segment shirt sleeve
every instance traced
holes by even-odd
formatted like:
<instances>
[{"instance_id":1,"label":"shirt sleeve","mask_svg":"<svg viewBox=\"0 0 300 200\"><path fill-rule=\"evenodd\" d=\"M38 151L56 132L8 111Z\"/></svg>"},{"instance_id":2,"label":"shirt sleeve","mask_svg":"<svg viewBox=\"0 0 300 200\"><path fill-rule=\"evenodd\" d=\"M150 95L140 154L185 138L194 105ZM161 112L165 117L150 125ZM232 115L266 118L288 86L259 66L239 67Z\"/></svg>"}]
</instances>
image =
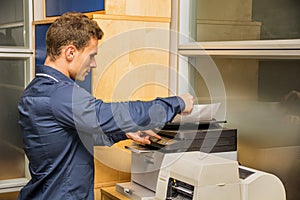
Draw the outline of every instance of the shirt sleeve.
<instances>
[{"instance_id":1,"label":"shirt sleeve","mask_svg":"<svg viewBox=\"0 0 300 200\"><path fill-rule=\"evenodd\" d=\"M176 115L184 110L185 106L183 100L179 97L158 98L151 101L135 101L112 103L106 103L99 99L96 99L86 91L78 86L69 84L60 86L52 95L51 100L52 109L55 116L61 125L67 128L75 128L79 134L88 134L92 136L96 145L110 145L121 140L127 139L125 132L134 132L140 130L146 130L163 127L166 123L171 121Z\"/></svg>"}]
</instances>

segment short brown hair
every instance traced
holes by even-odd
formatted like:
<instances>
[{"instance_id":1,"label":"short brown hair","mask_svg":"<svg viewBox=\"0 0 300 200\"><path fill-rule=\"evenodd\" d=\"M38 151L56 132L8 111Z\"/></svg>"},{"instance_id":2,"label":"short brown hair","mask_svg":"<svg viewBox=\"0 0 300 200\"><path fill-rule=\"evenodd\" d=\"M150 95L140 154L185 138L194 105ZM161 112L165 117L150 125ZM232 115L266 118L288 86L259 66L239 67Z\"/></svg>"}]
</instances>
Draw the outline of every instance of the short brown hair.
<instances>
[{"instance_id":1,"label":"short brown hair","mask_svg":"<svg viewBox=\"0 0 300 200\"><path fill-rule=\"evenodd\" d=\"M52 59L50 60L55 60L58 55L60 55L62 47L72 44L79 50L80 50L87 46L90 39L95 38L99 40L102 38L103 34L102 30L94 20L90 19L85 15L81 13L75 12L69 12L64 14L53 22L49 28L46 35L46 41L47 55Z\"/></svg>"}]
</instances>

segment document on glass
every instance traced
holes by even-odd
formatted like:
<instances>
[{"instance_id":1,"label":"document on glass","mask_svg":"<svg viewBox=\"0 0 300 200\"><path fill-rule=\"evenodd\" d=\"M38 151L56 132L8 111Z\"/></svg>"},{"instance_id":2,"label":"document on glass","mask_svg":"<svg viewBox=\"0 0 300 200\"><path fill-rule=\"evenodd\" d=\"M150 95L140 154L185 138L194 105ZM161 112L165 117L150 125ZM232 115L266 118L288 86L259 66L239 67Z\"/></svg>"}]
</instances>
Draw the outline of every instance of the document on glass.
<instances>
[{"instance_id":1,"label":"document on glass","mask_svg":"<svg viewBox=\"0 0 300 200\"><path fill-rule=\"evenodd\" d=\"M220 105L220 103L215 103L211 104L202 104L194 105L194 107L190 115L176 115L172 122L173 123L195 123L201 121L208 121L213 119L214 117L214 116L218 110Z\"/></svg>"}]
</instances>

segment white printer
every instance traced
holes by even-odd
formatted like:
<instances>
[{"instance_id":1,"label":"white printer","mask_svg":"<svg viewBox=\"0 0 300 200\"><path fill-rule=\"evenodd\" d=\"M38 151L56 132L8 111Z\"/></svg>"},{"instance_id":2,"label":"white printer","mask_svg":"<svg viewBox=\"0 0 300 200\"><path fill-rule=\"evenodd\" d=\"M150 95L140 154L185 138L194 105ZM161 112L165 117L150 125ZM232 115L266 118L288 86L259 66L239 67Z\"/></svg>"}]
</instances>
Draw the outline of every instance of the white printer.
<instances>
[{"instance_id":1,"label":"white printer","mask_svg":"<svg viewBox=\"0 0 300 200\"><path fill-rule=\"evenodd\" d=\"M241 166L235 161L200 152L187 152L189 153L170 154L166 155L163 164L158 177L155 199L170 199L211 200L284 200L286 199L284 186L278 178L271 174Z\"/></svg>"},{"instance_id":2,"label":"white printer","mask_svg":"<svg viewBox=\"0 0 300 200\"><path fill-rule=\"evenodd\" d=\"M156 190L152 191L139 184L125 183L117 184L116 190L127 195L132 199L145 200L232 200L285 200L286 198L284 186L280 180L275 176L271 174L241 166L235 161L210 154L196 151L184 152L168 154L164 154L156 184Z\"/></svg>"}]
</instances>

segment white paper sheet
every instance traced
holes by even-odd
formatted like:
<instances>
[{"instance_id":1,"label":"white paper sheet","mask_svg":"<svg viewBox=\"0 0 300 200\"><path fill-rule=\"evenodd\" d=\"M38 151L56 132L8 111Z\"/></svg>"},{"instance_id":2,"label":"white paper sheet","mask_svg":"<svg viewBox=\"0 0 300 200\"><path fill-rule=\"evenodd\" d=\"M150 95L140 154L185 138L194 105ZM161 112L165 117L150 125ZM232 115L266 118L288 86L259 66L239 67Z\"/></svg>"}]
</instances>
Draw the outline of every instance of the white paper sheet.
<instances>
[{"instance_id":1,"label":"white paper sheet","mask_svg":"<svg viewBox=\"0 0 300 200\"><path fill-rule=\"evenodd\" d=\"M215 103L213 104L200 104L194 105L194 107L192 113L188 115L176 115L172 122L173 123L195 123L201 121L211 120L215 117L214 116L218 110L220 105L220 103Z\"/></svg>"}]
</instances>

